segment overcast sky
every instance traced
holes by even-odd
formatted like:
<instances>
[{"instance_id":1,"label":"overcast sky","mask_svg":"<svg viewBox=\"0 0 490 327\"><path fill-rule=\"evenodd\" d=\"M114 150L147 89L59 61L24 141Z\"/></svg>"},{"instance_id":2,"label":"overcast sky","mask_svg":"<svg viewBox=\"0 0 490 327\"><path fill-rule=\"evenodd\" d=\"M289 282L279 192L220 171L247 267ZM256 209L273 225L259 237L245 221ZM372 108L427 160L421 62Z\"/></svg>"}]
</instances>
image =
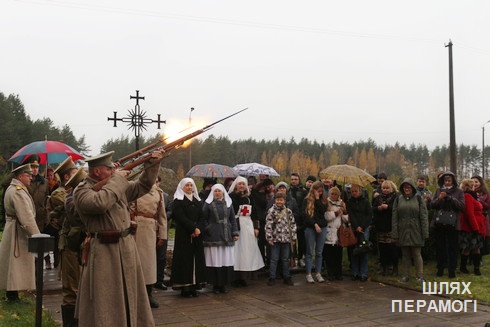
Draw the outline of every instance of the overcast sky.
<instances>
[{"instance_id":1,"label":"overcast sky","mask_svg":"<svg viewBox=\"0 0 490 327\"><path fill-rule=\"evenodd\" d=\"M50 117L56 126L69 125L77 137L84 135L93 155L98 154L101 146L107 139L135 135L121 121L115 129L107 119L117 110L119 117L127 116L136 103L128 98L138 90L146 99L139 104L149 119L161 118L186 124L193 106L192 121L207 124L243 108L248 110L217 126L206 134L226 135L231 139L300 139L304 137L321 142L351 142L372 139L379 144L426 144L430 149L449 143L449 93L448 50L445 46L451 38L453 42L456 142L481 147L482 125L490 119L490 45L487 40L490 29L490 4L489 0L377 1L310 1L268 0L224 1L101 0L45 1L4 0L0 5L0 25L2 48L0 55L0 92L19 95L32 119ZM157 133L156 124L152 124L143 135L152 136Z\"/></svg>"}]
</instances>

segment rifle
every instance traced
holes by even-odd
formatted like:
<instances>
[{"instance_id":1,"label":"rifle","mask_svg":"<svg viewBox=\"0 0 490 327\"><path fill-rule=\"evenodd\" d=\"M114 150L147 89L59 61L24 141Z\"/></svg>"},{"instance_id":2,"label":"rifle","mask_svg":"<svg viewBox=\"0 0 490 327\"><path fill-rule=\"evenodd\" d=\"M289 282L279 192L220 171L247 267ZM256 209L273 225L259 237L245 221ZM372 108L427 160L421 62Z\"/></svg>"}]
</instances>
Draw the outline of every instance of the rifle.
<instances>
[{"instance_id":1,"label":"rifle","mask_svg":"<svg viewBox=\"0 0 490 327\"><path fill-rule=\"evenodd\" d=\"M151 151L158 149L162 149L167 153L180 147L187 141L207 131L217 124L248 109L247 107L206 126L198 130L188 134L172 142L162 145L166 139L160 140L117 160L116 162L120 163L120 170L131 170L151 159ZM93 189L98 192L107 182L110 176L94 185ZM151 165L159 164L162 159L154 161Z\"/></svg>"}]
</instances>

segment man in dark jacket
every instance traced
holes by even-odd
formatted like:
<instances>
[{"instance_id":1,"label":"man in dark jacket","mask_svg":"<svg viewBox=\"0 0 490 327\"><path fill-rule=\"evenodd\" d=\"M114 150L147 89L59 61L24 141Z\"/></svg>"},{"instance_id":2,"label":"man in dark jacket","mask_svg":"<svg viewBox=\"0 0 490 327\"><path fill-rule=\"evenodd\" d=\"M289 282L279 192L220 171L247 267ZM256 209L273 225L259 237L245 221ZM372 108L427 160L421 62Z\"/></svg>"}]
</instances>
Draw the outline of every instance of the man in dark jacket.
<instances>
[{"instance_id":1,"label":"man in dark jacket","mask_svg":"<svg viewBox=\"0 0 490 327\"><path fill-rule=\"evenodd\" d=\"M369 229L372 222L372 211L370 201L362 196L362 190L360 185L354 184L351 187L351 198L346 201L346 207L352 227L354 230L359 243L369 240ZM353 279L359 279L363 282L367 280L368 264L368 253L361 253L358 255L353 255L352 252L354 247L349 247L348 250L349 259L351 260L351 265L353 272Z\"/></svg>"}]
</instances>

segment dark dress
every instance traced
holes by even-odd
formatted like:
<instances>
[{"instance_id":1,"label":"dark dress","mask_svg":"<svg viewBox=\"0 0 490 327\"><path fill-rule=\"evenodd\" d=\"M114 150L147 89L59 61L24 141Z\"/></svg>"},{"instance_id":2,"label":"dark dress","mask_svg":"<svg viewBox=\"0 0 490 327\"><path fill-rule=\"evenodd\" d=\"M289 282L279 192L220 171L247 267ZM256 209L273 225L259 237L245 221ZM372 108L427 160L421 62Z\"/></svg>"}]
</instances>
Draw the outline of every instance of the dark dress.
<instances>
[{"instance_id":1,"label":"dark dress","mask_svg":"<svg viewBox=\"0 0 490 327\"><path fill-rule=\"evenodd\" d=\"M198 237L190 237L196 227L203 231L202 224L202 203L195 198L191 202L185 195L183 200L174 199L173 206L172 217L175 222L175 239L172 264L171 282L173 289L180 289L184 291L193 291L201 288L206 281L205 274L206 269L203 245L202 234Z\"/></svg>"},{"instance_id":2,"label":"dark dress","mask_svg":"<svg viewBox=\"0 0 490 327\"><path fill-rule=\"evenodd\" d=\"M204 202L203 211L203 219L205 227L203 234L203 241L205 250L207 277L207 281L222 292L224 286L229 284L232 280L234 268L234 242L233 237L239 235L234 211L232 206L227 207L225 201L215 199L209 204Z\"/></svg>"}]
</instances>

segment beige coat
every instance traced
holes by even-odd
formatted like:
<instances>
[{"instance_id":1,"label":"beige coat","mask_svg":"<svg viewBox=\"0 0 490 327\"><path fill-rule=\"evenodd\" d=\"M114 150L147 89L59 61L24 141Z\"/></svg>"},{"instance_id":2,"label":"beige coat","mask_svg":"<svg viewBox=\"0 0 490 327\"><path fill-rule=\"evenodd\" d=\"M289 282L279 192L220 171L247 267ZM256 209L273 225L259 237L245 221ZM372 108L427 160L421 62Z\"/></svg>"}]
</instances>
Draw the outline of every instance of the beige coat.
<instances>
[{"instance_id":1,"label":"beige coat","mask_svg":"<svg viewBox=\"0 0 490 327\"><path fill-rule=\"evenodd\" d=\"M25 186L18 180L14 178L6 191L4 202L6 214L6 223L2 240L0 243L0 289L12 291L19 290L35 289L35 260L33 254L28 252L28 237L39 232L35 218L35 208L33 200ZM12 219L12 217L17 217L17 219Z\"/></svg>"},{"instance_id":2,"label":"beige coat","mask_svg":"<svg viewBox=\"0 0 490 327\"><path fill-rule=\"evenodd\" d=\"M83 267L79 287L75 316L79 318L79 326L113 326L124 327L129 325L133 327L140 326L155 326L146 290L143 273L133 236L119 238L117 243L102 244L99 239L91 238L90 243L90 250L87 263ZM96 192L92 188L97 181L89 177L77 186L73 195L76 209L88 232L93 233L106 230L117 230L122 231L130 228L130 217L128 209L128 202L135 200L149 191L155 182L158 173L159 165L146 169L137 181L128 182L125 178L118 174L114 174L100 191Z\"/></svg>"},{"instance_id":3,"label":"beige coat","mask_svg":"<svg viewBox=\"0 0 490 327\"><path fill-rule=\"evenodd\" d=\"M167 240L167 221L163 199L163 191L154 185L151 191L135 201L131 203L131 212L135 214L135 219L138 224L137 231L135 237L136 243L142 266L146 285L150 285L156 283L157 279L156 273L157 269L156 264L156 246L157 238Z\"/></svg>"}]
</instances>

